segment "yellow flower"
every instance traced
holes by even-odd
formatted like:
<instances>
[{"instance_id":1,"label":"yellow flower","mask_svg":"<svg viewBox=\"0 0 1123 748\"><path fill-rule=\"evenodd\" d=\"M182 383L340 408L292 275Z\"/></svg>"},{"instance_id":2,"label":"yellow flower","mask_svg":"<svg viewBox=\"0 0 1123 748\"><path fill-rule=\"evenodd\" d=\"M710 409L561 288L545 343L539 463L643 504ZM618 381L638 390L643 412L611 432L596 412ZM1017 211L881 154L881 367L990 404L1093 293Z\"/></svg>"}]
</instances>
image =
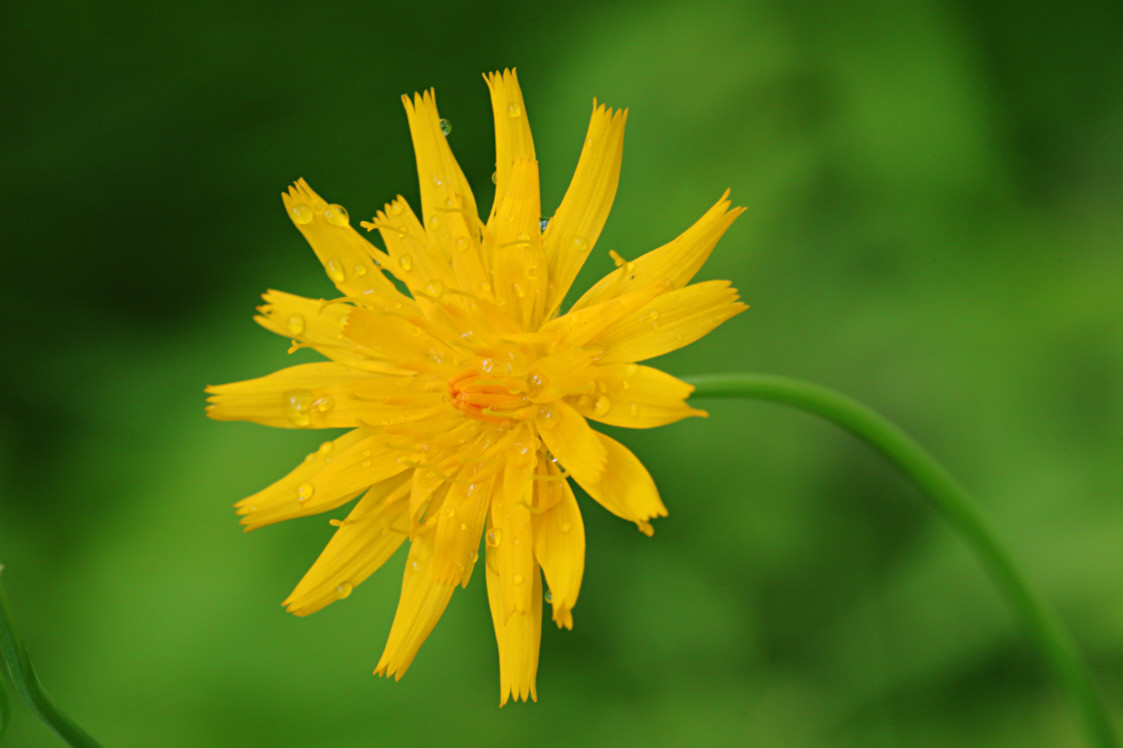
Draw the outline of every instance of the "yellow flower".
<instances>
[{"instance_id":1,"label":"yellow flower","mask_svg":"<svg viewBox=\"0 0 1123 748\"><path fill-rule=\"evenodd\" d=\"M376 673L401 678L446 607L456 585L468 585L484 536L486 585L499 651L502 705L510 697L534 700L545 574L555 623L570 629L584 568L585 536L569 476L605 508L651 534L650 518L667 515L649 473L625 446L590 427L589 420L629 428L650 428L702 413L684 402L694 388L656 369L635 363L687 346L745 308L725 280L688 284L738 213L724 196L679 238L630 262L611 252L618 266L559 317L563 299L603 228L617 189L627 112L596 105L571 185L551 219L541 218L538 170L525 106L514 70L485 76L490 89L496 134L496 195L487 223L480 221L474 196L449 148L431 91L404 98L420 179L421 217L399 196L362 227L380 234L386 250L376 248L351 226L346 209L326 202L301 179L282 196L288 214L315 251L342 297L324 302L269 290L255 320L268 329L324 354L331 361L297 365L255 380L210 387L209 417L293 428L350 428L349 433L324 443L285 478L236 504L247 531L280 521L330 511L361 496L321 555L284 603L295 615L307 615L343 597L383 564L406 539L410 542L399 605Z\"/></svg>"}]
</instances>

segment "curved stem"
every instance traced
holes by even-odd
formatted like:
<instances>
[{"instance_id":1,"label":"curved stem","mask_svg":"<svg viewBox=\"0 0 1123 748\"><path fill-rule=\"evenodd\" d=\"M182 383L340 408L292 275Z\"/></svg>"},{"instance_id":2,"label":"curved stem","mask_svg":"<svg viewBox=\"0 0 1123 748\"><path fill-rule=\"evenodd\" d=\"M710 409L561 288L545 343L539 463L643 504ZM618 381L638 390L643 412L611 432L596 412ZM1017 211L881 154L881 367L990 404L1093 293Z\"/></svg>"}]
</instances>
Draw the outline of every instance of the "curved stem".
<instances>
[{"instance_id":1,"label":"curved stem","mask_svg":"<svg viewBox=\"0 0 1123 748\"><path fill-rule=\"evenodd\" d=\"M38 717L56 731L68 744L77 748L99 748L99 744L53 704L43 691L32 665L26 647L18 633L2 583L0 583L0 650L14 686Z\"/></svg>"},{"instance_id":2,"label":"curved stem","mask_svg":"<svg viewBox=\"0 0 1123 748\"><path fill-rule=\"evenodd\" d=\"M855 400L824 387L779 376L755 374L726 374L689 377L684 380L696 386L692 398L736 398L765 400L786 404L821 416L857 436L894 464L923 491L933 505L967 541L1016 613L1021 618L1061 686L1066 690L1079 714L1086 737L1095 747L1118 748L1119 744L1112 721L1083 656L1057 614L1029 584L1011 556L965 490L923 447L891 422Z\"/></svg>"}]
</instances>

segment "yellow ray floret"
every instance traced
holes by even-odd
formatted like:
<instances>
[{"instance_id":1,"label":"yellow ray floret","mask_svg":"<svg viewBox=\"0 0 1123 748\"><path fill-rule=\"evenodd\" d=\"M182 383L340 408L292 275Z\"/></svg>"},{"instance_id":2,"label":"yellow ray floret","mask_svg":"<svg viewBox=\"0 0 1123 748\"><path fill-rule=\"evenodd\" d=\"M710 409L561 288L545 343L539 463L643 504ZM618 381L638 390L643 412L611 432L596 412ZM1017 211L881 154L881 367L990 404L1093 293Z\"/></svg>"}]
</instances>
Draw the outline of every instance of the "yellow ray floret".
<instances>
[{"instance_id":1,"label":"yellow ray floret","mask_svg":"<svg viewBox=\"0 0 1123 748\"><path fill-rule=\"evenodd\" d=\"M255 320L290 341L289 353L308 348L329 360L291 366L251 380L209 387L208 416L294 429L350 429L323 442L286 476L235 505L247 531L292 518L328 512L358 499L345 517L331 519L336 534L282 604L302 617L344 598L409 543L399 602L376 673L401 678L458 588L467 586L483 554L487 593L499 656L500 702L535 700L543 601L550 602L555 625L570 630L584 574L586 534L573 483L604 508L652 535L652 519L668 514L649 472L629 449L596 427L650 428L705 414L687 404L694 388L669 374L639 363L687 345L746 308L728 281L690 282L740 211L724 196L678 238L631 261L611 253L618 265L563 314L560 305L605 226L618 187L627 112L595 103L572 183L549 220L543 218L536 156L523 95L513 69L486 75L495 120L496 164L494 202L485 222L450 145L431 90L402 98L414 146L421 197L419 215L399 194L355 231L347 211L299 180L281 196L288 216L308 241L336 290L319 300L268 290Z\"/></svg>"}]
</instances>

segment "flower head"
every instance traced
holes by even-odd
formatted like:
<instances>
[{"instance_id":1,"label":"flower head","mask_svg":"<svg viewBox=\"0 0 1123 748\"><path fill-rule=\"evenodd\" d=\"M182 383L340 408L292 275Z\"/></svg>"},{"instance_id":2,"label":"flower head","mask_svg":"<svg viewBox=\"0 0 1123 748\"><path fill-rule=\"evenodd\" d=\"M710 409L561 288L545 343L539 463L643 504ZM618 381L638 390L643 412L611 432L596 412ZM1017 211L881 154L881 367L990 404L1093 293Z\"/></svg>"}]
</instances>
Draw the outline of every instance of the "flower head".
<instances>
[{"instance_id":1,"label":"flower head","mask_svg":"<svg viewBox=\"0 0 1123 748\"><path fill-rule=\"evenodd\" d=\"M459 585L466 586L477 563L483 536L487 590L499 650L502 700L534 698L545 575L555 623L570 629L584 568L585 536L570 477L601 505L651 535L650 519L667 514L649 473L626 447L591 427L589 421L634 428L650 428L702 413L685 403L693 387L665 373L636 363L690 344L745 308L727 281L688 284L741 209L731 209L726 194L679 238L629 262L612 252L618 266L559 315L559 307L605 224L617 187L627 112L596 105L572 182L552 218L542 219L538 172L525 105L514 71L486 75L494 112L496 143L496 196L486 223L480 220L474 196L451 151L431 91L404 98L420 179L421 216L399 195L362 228L379 234L386 249L378 249L352 227L346 210L323 199L301 179L282 196L288 215L308 241L342 296L324 302L269 290L256 322L331 360L291 367L257 379L208 388L210 417L292 428L347 428L352 430L322 445L283 479L236 504L247 531L280 521L330 511L359 498L321 555L284 603L289 611L304 616L346 596L408 540L410 545L397 613L376 672L401 678Z\"/></svg>"}]
</instances>

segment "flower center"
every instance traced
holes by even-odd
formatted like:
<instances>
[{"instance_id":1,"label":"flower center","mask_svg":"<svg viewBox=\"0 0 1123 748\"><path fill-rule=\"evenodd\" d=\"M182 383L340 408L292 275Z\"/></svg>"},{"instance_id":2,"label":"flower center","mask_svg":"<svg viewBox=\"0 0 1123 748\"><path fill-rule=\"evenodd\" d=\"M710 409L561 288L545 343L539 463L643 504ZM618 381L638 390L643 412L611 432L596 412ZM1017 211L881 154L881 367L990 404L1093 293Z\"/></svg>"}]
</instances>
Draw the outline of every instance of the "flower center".
<instances>
[{"instance_id":1,"label":"flower center","mask_svg":"<svg viewBox=\"0 0 1123 748\"><path fill-rule=\"evenodd\" d=\"M470 417L489 423L508 424L533 417L539 409L528 400L528 383L522 378L514 376L503 377L474 368L468 368L457 373L448 380L450 398L453 406Z\"/></svg>"}]
</instances>

